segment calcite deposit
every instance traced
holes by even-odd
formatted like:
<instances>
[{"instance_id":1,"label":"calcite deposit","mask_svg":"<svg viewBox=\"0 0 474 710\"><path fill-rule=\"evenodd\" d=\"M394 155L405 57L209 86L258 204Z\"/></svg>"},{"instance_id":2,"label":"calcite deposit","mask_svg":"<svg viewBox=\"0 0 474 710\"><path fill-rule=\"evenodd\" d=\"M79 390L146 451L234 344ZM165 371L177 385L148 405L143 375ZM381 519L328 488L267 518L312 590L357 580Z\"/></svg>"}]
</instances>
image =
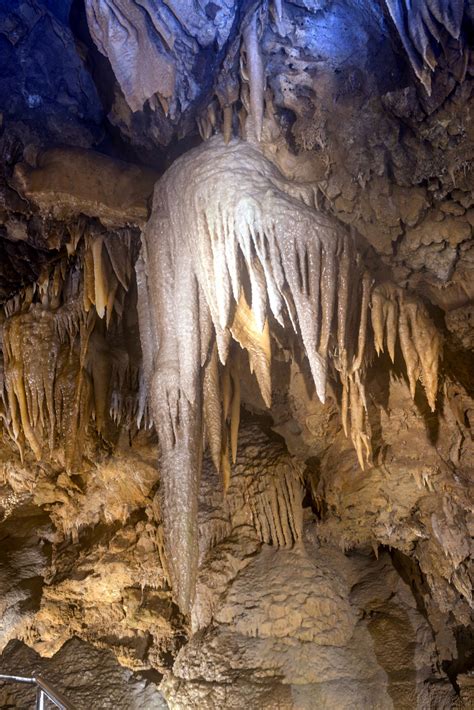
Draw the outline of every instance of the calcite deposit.
<instances>
[{"instance_id":1,"label":"calcite deposit","mask_svg":"<svg viewBox=\"0 0 474 710\"><path fill-rule=\"evenodd\" d=\"M182 0L15 0L0 7L0 639L0 674L45 677L75 708L359 710L467 710L474 707L473 571L472 567L474 443L474 10L468 0L284 0L193 3ZM35 686L0 680L1 707L33 708Z\"/></svg>"}]
</instances>

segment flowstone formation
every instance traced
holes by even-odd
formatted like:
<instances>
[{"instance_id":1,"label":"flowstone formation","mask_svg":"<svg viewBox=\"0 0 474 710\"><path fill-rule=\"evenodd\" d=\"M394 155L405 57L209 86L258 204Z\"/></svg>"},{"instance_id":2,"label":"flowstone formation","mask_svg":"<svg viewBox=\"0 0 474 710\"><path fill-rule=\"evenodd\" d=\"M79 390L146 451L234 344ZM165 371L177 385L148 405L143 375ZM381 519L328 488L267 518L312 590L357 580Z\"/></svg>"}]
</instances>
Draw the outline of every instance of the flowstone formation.
<instances>
[{"instance_id":1,"label":"flowstone formation","mask_svg":"<svg viewBox=\"0 0 474 710\"><path fill-rule=\"evenodd\" d=\"M346 433L350 430L361 466L372 459L365 387L365 369L372 355L374 333L377 352L387 349L393 362L397 339L404 358L413 397L418 378L423 380L431 410L436 406L439 345L439 334L421 304L390 285L373 288L371 277L360 262L351 235L337 223L315 210L313 186L288 181L254 145L239 141L228 144L218 137L180 159L160 180L155 190L153 214L144 232L143 253L138 276L139 289L138 304L146 390L150 391L152 411L161 450L160 463L164 478L163 513L172 577L182 611L190 611L197 563L197 494L199 486L203 441L208 444L216 469L223 472L225 488L229 478L228 450L235 462L240 412L239 366L232 366L231 340L246 350L265 405L271 407L271 362L270 317L282 328L289 327L299 336L310 366L313 383L320 401L325 403L328 369L332 367L341 389L342 420Z\"/></svg>"},{"instance_id":2,"label":"flowstone formation","mask_svg":"<svg viewBox=\"0 0 474 710\"><path fill-rule=\"evenodd\" d=\"M459 0L286 0L194 3L178 0L13 0L0 6L0 425L0 674L43 675L79 710L116 708L346 710L469 710L474 707L472 493L474 450L474 17L472 3ZM33 701L32 687L0 682L0 707L27 708Z\"/></svg>"}]
</instances>

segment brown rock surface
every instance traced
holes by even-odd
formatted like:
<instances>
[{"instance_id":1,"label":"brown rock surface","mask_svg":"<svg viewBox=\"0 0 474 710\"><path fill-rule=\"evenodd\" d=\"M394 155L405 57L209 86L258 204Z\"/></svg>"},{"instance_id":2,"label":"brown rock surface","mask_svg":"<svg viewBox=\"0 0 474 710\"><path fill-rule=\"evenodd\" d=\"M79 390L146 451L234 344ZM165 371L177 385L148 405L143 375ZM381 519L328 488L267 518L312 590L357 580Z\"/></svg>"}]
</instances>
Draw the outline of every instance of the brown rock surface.
<instances>
[{"instance_id":1,"label":"brown rock surface","mask_svg":"<svg viewBox=\"0 0 474 710\"><path fill-rule=\"evenodd\" d=\"M0 672L28 675L40 671L79 708L362 710L469 710L474 707L473 557L474 391L474 80L472 4L458 0L337 0L276 0L270 3L188 2L184 0L25 0L0 6L0 634ZM35 702L31 688L0 684L0 707L26 708Z\"/></svg>"}]
</instances>

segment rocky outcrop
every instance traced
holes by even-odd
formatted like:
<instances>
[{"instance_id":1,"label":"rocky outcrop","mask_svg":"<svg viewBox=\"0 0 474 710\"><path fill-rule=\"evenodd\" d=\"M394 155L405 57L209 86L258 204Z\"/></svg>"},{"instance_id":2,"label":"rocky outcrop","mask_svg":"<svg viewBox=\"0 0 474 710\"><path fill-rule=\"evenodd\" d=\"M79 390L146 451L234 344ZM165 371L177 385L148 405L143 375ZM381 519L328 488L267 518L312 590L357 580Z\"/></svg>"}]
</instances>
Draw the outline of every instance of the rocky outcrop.
<instances>
[{"instance_id":1,"label":"rocky outcrop","mask_svg":"<svg viewBox=\"0 0 474 710\"><path fill-rule=\"evenodd\" d=\"M331 443L321 465L319 485L314 471L302 469L302 462L290 458L281 442L268 437L256 423L242 425L239 454L225 498L210 460L204 467L200 501L200 559L195 600L190 627L179 614L168 586L158 499L154 493L157 477L148 443L137 444L107 460L79 486L62 474L60 480L40 469L27 494L21 470L8 466L6 479L18 498L32 498L37 508L12 508L1 529L11 560L5 577L17 585L9 593L9 624L3 626L2 639L20 638L45 657L55 654L51 668L45 661L44 672L53 673L72 635L113 652L120 663L138 672L152 668L164 675L161 687L170 707L241 707L244 701L263 707L313 708L316 697L323 707L463 707L450 680L450 667L465 663L462 630L469 624L464 560L467 533L460 527L462 486L440 496L443 472L421 474L421 480L400 463L359 473L350 447L343 458L339 444ZM45 546L42 557L36 554L26 531L34 528ZM311 508L303 503L304 490L314 499ZM11 664L9 645L2 663ZM354 463L349 476L345 467L351 459ZM117 707L129 707L130 697ZM23 560L30 559L28 576ZM22 579L14 570L21 564ZM333 455L340 465L329 464Z\"/></svg>"},{"instance_id":2,"label":"rocky outcrop","mask_svg":"<svg viewBox=\"0 0 474 710\"><path fill-rule=\"evenodd\" d=\"M51 659L44 659L23 643L16 641L10 643L5 650L0 663L1 674L17 674L20 667L24 676L31 677L37 673L49 681L50 685L78 710L94 707L106 709L121 708L125 710L137 710L147 708L165 709L167 705L159 691L147 680L135 675L119 666L110 651L99 650L76 638L71 638ZM0 691L0 701L3 707L33 707L35 702L35 690L33 685L8 682L1 682Z\"/></svg>"},{"instance_id":3,"label":"rocky outcrop","mask_svg":"<svg viewBox=\"0 0 474 710\"><path fill-rule=\"evenodd\" d=\"M322 2L214 3L28 0L0 9L0 112L0 670L27 675L41 670L77 707L267 708L466 709L473 706L472 577L474 175L472 8L464 2ZM31 687L0 686L0 705L25 708L32 700ZM192 564L182 566L185 594L175 572L186 544ZM152 216L150 194L159 175ZM326 245L323 261L312 258Z\"/></svg>"},{"instance_id":4,"label":"rocky outcrop","mask_svg":"<svg viewBox=\"0 0 474 710\"><path fill-rule=\"evenodd\" d=\"M59 143L88 147L95 141L100 140L103 111L96 88L77 48L74 37L68 25L68 19L71 2L43 2L15 0L4 4L0 10L0 60L3 70L3 77L0 88L0 107L3 125L16 124L9 149L14 151L16 142L48 144Z\"/></svg>"},{"instance_id":5,"label":"rocky outcrop","mask_svg":"<svg viewBox=\"0 0 474 710\"><path fill-rule=\"evenodd\" d=\"M111 159L99 153L77 149L54 149L35 156L33 166L21 162L15 166L12 184L26 198L37 206L42 213L63 221L69 221L79 218L81 214L93 218L98 218L105 227L141 226L145 223L148 215L148 204L158 175L150 170Z\"/></svg>"}]
</instances>

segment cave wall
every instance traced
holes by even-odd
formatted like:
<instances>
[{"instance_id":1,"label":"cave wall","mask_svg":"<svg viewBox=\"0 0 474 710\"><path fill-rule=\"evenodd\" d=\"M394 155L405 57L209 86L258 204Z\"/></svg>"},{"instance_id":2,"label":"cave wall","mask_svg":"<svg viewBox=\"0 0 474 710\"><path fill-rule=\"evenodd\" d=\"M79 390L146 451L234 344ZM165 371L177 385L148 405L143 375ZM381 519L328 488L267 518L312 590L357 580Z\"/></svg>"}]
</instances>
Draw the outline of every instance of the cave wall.
<instances>
[{"instance_id":1,"label":"cave wall","mask_svg":"<svg viewBox=\"0 0 474 710\"><path fill-rule=\"evenodd\" d=\"M474 189L473 12L468 2L348 2L335 0L193 5L181 2L44 2L29 0L0 7L0 328L0 532L2 673L42 669L78 707L108 707L239 708L472 708L472 569ZM230 408L222 430L234 437L240 419L236 457L217 472L211 445L203 455L201 481L195 479L194 597L184 609L175 577L167 518L184 514L164 493L170 479L163 458L163 440L146 369L140 289L153 272L139 245L164 243L156 225L161 203L154 185L167 168L196 145L204 156L221 143L238 154L239 141L257 151L301 202L350 241L377 294L368 307L368 354L363 367L366 399L361 409L372 452L362 469L353 440L343 432L341 380L330 365L325 402L320 402L298 329L269 317L263 338L253 320L239 342L249 350L271 346L271 404L238 345L231 349L228 369L218 367L223 409ZM422 313L440 344L438 374L430 399L426 371L413 379L399 339L391 359L389 341L378 338L373 313L394 294ZM83 659L87 690L64 673L72 656ZM0 695L5 706L22 707L31 700L2 684ZM187 220L194 185L170 194ZM91 657L111 681L107 699L96 689ZM175 240L192 246L197 230Z\"/></svg>"}]
</instances>

